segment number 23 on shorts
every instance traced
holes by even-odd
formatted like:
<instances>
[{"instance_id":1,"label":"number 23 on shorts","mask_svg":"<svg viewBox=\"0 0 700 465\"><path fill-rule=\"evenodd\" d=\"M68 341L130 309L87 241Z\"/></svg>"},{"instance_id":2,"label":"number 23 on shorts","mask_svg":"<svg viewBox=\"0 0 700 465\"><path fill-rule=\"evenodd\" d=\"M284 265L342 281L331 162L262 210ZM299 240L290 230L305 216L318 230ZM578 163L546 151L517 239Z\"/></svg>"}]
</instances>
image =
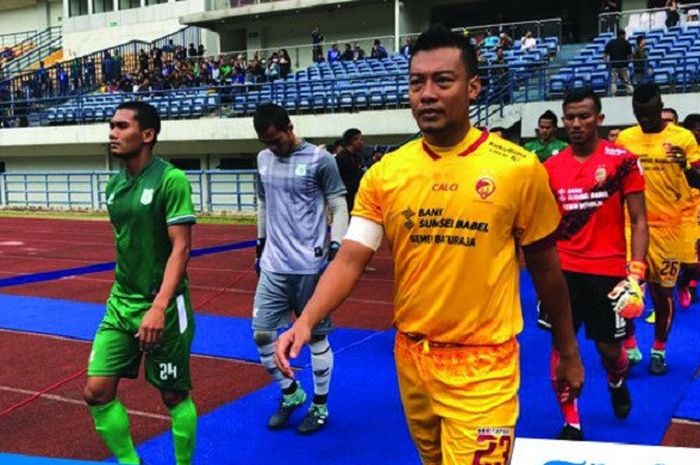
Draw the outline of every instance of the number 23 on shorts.
<instances>
[{"instance_id":1,"label":"number 23 on shorts","mask_svg":"<svg viewBox=\"0 0 700 465\"><path fill-rule=\"evenodd\" d=\"M510 428L489 428L484 431L480 431L477 440L477 445L481 448L474 453L472 465L508 465L510 462L510 458L513 442L513 430Z\"/></svg>"}]
</instances>

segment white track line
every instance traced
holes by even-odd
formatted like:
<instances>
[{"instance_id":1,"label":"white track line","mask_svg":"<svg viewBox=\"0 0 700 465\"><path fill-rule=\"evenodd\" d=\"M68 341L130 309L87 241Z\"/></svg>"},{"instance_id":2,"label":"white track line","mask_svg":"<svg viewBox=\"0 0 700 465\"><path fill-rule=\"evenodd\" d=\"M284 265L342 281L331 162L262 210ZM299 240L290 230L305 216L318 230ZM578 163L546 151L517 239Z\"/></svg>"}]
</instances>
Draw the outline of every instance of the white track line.
<instances>
[{"instance_id":1,"label":"white track line","mask_svg":"<svg viewBox=\"0 0 700 465\"><path fill-rule=\"evenodd\" d=\"M76 405L86 406L85 402L76 399L50 394L42 394L39 398ZM170 417L168 416L136 410L127 409L127 413L131 415L166 421L170 421ZM29 395L35 395L36 392L29 390L0 385L0 391L3 391L13 393Z\"/></svg>"}]
</instances>

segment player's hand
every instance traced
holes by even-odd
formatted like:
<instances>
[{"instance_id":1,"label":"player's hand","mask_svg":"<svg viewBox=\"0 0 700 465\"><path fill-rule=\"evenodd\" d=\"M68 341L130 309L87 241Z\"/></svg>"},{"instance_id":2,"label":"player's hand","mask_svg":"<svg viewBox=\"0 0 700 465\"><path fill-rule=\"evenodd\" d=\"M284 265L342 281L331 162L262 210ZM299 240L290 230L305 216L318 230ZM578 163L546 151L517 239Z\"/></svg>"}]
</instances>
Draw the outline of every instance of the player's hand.
<instances>
[{"instance_id":1,"label":"player's hand","mask_svg":"<svg viewBox=\"0 0 700 465\"><path fill-rule=\"evenodd\" d=\"M333 260L337 254L340 248L341 244L336 241L331 241L329 247L328 256L328 260L329 262Z\"/></svg>"},{"instance_id":2,"label":"player's hand","mask_svg":"<svg viewBox=\"0 0 700 465\"><path fill-rule=\"evenodd\" d=\"M565 402L571 399L577 398L580 394L584 381L584 369L577 348L575 351L566 355L560 354L558 363L555 372L556 384L560 399Z\"/></svg>"},{"instance_id":3,"label":"player's hand","mask_svg":"<svg viewBox=\"0 0 700 465\"><path fill-rule=\"evenodd\" d=\"M148 351L154 349L161 343L165 324L165 308L158 306L154 304L146 313L143 318L138 332L135 337L139 339L140 349L143 351Z\"/></svg>"},{"instance_id":4,"label":"player's hand","mask_svg":"<svg viewBox=\"0 0 700 465\"><path fill-rule=\"evenodd\" d=\"M663 146L666 156L666 157L670 159L679 165L683 169L687 168L687 157L685 151L682 147L668 143L664 143Z\"/></svg>"},{"instance_id":5,"label":"player's hand","mask_svg":"<svg viewBox=\"0 0 700 465\"><path fill-rule=\"evenodd\" d=\"M264 238L258 238L256 244L255 255L256 257L254 263L254 268L257 275L259 277L261 273L260 262L265 245L266 239Z\"/></svg>"},{"instance_id":6,"label":"player's hand","mask_svg":"<svg viewBox=\"0 0 700 465\"><path fill-rule=\"evenodd\" d=\"M280 371L288 378L294 378L294 374L290 364L290 360L298 357L304 345L308 343L311 337L311 329L301 320L297 320L291 328L280 336L277 342L275 357L275 362Z\"/></svg>"},{"instance_id":7,"label":"player's hand","mask_svg":"<svg viewBox=\"0 0 700 465\"><path fill-rule=\"evenodd\" d=\"M630 275L619 283L607 296L612 302L613 310L623 318L628 319L633 319L641 316L644 310L644 294L636 276Z\"/></svg>"}]
</instances>

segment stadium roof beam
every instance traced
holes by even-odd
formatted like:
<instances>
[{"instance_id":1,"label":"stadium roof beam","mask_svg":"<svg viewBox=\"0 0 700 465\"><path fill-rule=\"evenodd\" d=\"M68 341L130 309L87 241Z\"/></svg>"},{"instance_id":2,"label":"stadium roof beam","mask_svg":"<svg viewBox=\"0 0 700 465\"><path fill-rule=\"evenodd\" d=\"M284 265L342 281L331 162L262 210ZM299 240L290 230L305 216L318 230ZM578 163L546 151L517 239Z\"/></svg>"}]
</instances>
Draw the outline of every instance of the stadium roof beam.
<instances>
[{"instance_id":1,"label":"stadium roof beam","mask_svg":"<svg viewBox=\"0 0 700 465\"><path fill-rule=\"evenodd\" d=\"M363 3L376 3L378 0L285 0L269 1L244 6L230 7L230 0L213 0L212 4L214 9L203 12L190 14L180 17L180 23L184 25L190 25L213 29L222 24L253 18L257 19L263 16L284 15L295 13L323 10L331 8L341 8L345 5Z\"/></svg>"}]
</instances>

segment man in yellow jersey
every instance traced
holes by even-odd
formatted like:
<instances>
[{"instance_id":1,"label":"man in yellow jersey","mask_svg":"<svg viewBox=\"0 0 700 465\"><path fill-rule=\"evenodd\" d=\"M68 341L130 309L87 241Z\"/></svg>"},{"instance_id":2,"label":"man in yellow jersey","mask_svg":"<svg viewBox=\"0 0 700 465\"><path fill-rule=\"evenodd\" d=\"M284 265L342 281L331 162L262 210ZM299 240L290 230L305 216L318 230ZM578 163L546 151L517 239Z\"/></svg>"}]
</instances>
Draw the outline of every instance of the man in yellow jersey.
<instances>
[{"instance_id":1,"label":"man in yellow jersey","mask_svg":"<svg viewBox=\"0 0 700 465\"><path fill-rule=\"evenodd\" d=\"M689 219L694 228L693 241L695 252L696 262L700 261L700 192L696 189L692 189L696 202L694 211L687 217L684 216L684 220ZM693 134L697 143L700 145L700 114L694 113L686 116L683 121L682 126ZM700 263L696 263L695 269L688 274L688 289L692 304L697 301L697 285L700 272Z\"/></svg>"},{"instance_id":2,"label":"man in yellow jersey","mask_svg":"<svg viewBox=\"0 0 700 465\"><path fill-rule=\"evenodd\" d=\"M554 244L560 217L545 171L535 155L507 141L469 126L469 102L478 96L480 88L476 55L468 41L441 26L434 26L417 39L410 62L409 93L412 112L424 136L413 140L371 167L362 180L348 232L336 260L323 275L310 301L292 328L280 337L276 354L281 371L292 378L289 362L309 340L311 328L348 296L385 234L392 248L395 278L394 319L397 330L395 355L402 400L410 431L424 464L438 465L509 463L518 413L519 349L515 336L522 330L516 243L522 245L538 292L544 304L554 309L555 348L564 352L555 376L569 396L576 396L583 383L583 371L574 334L566 286Z\"/></svg>"},{"instance_id":3,"label":"man in yellow jersey","mask_svg":"<svg viewBox=\"0 0 700 465\"><path fill-rule=\"evenodd\" d=\"M682 232L682 214L684 196L689 186L700 187L700 155L696 141L690 131L662 120L663 105L659 88L654 84L640 84L635 88L633 98L633 111L639 124L620 133L616 142L638 156L645 174L646 186L645 192L649 230L648 273L649 288L655 311L655 338L651 353L650 372L660 376L667 372L666 347L674 312L673 290L677 279L683 251Z\"/></svg>"}]
</instances>

